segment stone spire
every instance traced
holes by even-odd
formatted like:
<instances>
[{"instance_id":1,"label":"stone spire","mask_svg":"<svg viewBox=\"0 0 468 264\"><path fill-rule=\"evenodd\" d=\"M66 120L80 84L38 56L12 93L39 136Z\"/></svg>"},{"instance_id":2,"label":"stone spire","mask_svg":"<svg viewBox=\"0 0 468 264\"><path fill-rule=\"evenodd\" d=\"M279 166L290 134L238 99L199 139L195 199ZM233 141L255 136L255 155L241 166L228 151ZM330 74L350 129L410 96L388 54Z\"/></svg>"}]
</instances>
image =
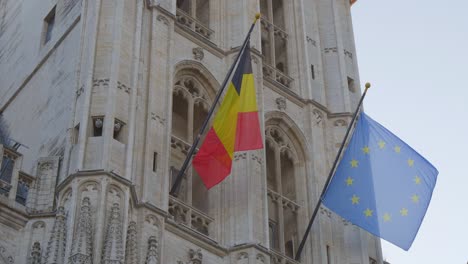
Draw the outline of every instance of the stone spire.
<instances>
[{"instance_id":1,"label":"stone spire","mask_svg":"<svg viewBox=\"0 0 468 264\"><path fill-rule=\"evenodd\" d=\"M47 264L63 264L64 260L66 244L66 229L67 231L66 222L66 216L63 207L59 207L57 211L53 228L49 242L48 241L47 252L45 262Z\"/></svg>"},{"instance_id":2,"label":"stone spire","mask_svg":"<svg viewBox=\"0 0 468 264\"><path fill-rule=\"evenodd\" d=\"M87 197L85 197L82 202L77 226L76 231L73 238L71 254L69 261L70 264L92 264L92 243L93 237L92 222L90 206L90 199Z\"/></svg>"},{"instance_id":3,"label":"stone spire","mask_svg":"<svg viewBox=\"0 0 468 264\"><path fill-rule=\"evenodd\" d=\"M102 259L102 263L107 264L123 264L123 254L122 231L122 225L119 204L114 203L111 209L111 211L105 239Z\"/></svg>"},{"instance_id":4,"label":"stone spire","mask_svg":"<svg viewBox=\"0 0 468 264\"><path fill-rule=\"evenodd\" d=\"M42 264L42 258L41 247L39 242L35 242L33 245L31 253L31 264Z\"/></svg>"},{"instance_id":5,"label":"stone spire","mask_svg":"<svg viewBox=\"0 0 468 264\"><path fill-rule=\"evenodd\" d=\"M128 264L135 264L139 263L138 258L138 254L137 249L138 251L137 240L137 234L136 223L132 221L129 225L128 228L127 234L126 251L126 255L125 253L126 258L125 263Z\"/></svg>"},{"instance_id":6,"label":"stone spire","mask_svg":"<svg viewBox=\"0 0 468 264\"><path fill-rule=\"evenodd\" d=\"M151 236L148 240L148 250L145 264L158 264L158 242L155 236Z\"/></svg>"}]
</instances>

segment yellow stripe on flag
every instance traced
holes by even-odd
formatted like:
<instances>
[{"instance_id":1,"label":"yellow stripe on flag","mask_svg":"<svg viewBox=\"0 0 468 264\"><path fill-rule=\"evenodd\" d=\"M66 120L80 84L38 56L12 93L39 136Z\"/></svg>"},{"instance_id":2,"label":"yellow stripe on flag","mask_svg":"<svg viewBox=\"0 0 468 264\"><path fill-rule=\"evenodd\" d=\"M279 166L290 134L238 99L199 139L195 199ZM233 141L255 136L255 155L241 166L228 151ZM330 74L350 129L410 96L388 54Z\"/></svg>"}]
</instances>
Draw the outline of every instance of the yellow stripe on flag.
<instances>
[{"instance_id":1,"label":"yellow stripe on flag","mask_svg":"<svg viewBox=\"0 0 468 264\"><path fill-rule=\"evenodd\" d=\"M243 74L243 76L241 88L240 101L239 112L254 112L258 111L258 109L256 101L255 81L253 74L249 73L251 74Z\"/></svg>"},{"instance_id":2,"label":"yellow stripe on flag","mask_svg":"<svg viewBox=\"0 0 468 264\"><path fill-rule=\"evenodd\" d=\"M236 133L237 120L238 116L240 102L239 97L235 88L231 83L226 94L222 103L216 115L214 120L213 127L218 137L223 144L231 159L233 158L234 148Z\"/></svg>"}]
</instances>

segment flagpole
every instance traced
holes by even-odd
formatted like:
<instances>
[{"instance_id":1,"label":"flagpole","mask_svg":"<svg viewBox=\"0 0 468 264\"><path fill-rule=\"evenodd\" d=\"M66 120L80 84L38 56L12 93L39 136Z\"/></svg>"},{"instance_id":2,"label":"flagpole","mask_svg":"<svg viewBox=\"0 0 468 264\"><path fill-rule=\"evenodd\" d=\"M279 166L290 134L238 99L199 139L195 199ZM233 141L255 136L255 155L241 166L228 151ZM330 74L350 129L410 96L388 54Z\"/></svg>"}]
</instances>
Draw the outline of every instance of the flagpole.
<instances>
[{"instance_id":1,"label":"flagpole","mask_svg":"<svg viewBox=\"0 0 468 264\"><path fill-rule=\"evenodd\" d=\"M231 66L217 94L214 101L202 126L190 149L182 166L170 191L170 195L175 196L178 188L181 182L190 161L200 140L203 133L204 133L207 126L217 104L222 94L226 87L230 77L234 69L246 47L249 40L254 27L256 23L260 17L260 13L257 13L253 22L243 43L239 52L235 60Z\"/></svg>"},{"instance_id":2,"label":"flagpole","mask_svg":"<svg viewBox=\"0 0 468 264\"><path fill-rule=\"evenodd\" d=\"M348 127L345 135L341 145L331 169L320 196L318 200L310 220L305 233L295 256L295 260L300 261L301 254L306 242L314 221L319 209L322 202L323 197L332 179L337 165L342 153L350 132L360 111L361 106L364 99L368 90L371 86L371 83L366 83L364 92L361 97L357 107L352 118L351 122Z\"/></svg>"}]
</instances>

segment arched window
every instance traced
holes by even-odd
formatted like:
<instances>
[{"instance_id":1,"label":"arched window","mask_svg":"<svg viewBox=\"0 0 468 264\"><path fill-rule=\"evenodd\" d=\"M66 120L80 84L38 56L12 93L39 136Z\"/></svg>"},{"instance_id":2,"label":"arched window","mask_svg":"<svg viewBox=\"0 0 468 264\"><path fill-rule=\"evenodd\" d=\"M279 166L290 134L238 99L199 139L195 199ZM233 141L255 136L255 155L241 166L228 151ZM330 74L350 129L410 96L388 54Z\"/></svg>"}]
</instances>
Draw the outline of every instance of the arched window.
<instances>
[{"instance_id":1,"label":"arched window","mask_svg":"<svg viewBox=\"0 0 468 264\"><path fill-rule=\"evenodd\" d=\"M208 99L204 85L194 76L188 75L184 75L176 78L173 94L172 123L171 148L171 184L173 184L178 173L186 157L187 153L199 131L207 115L209 106ZM207 194L207 190L194 170L189 167L181 184L177 193L177 199L205 213L208 213L209 198Z\"/></svg>"},{"instance_id":2,"label":"arched window","mask_svg":"<svg viewBox=\"0 0 468 264\"><path fill-rule=\"evenodd\" d=\"M262 25L261 40L262 48L262 52L267 64L286 74L288 73L287 62L287 46L288 34L286 33L285 14L285 9L283 0L260 0L260 5L262 17L261 23Z\"/></svg>"},{"instance_id":3,"label":"arched window","mask_svg":"<svg viewBox=\"0 0 468 264\"><path fill-rule=\"evenodd\" d=\"M297 218L297 212L300 206L296 203L297 195L297 176L296 167L298 155L291 141L281 126L267 124L266 133L266 159L267 179L268 201L270 248L288 257L293 258L298 245Z\"/></svg>"}]
</instances>

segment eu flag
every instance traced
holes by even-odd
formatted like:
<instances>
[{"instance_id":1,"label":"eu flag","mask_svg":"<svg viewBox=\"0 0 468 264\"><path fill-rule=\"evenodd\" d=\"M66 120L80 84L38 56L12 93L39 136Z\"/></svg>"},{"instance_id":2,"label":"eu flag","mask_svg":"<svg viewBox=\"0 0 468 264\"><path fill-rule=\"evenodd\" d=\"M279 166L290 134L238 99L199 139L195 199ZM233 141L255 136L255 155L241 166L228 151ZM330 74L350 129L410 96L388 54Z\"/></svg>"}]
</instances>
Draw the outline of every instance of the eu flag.
<instances>
[{"instance_id":1,"label":"eu flag","mask_svg":"<svg viewBox=\"0 0 468 264\"><path fill-rule=\"evenodd\" d=\"M406 250L410 248L427 210L437 178L438 172L436 168L407 144L368 116L362 112L359 118L355 130L347 148L337 168L333 178L322 200L324 205L345 219L369 232L390 242Z\"/></svg>"}]
</instances>

